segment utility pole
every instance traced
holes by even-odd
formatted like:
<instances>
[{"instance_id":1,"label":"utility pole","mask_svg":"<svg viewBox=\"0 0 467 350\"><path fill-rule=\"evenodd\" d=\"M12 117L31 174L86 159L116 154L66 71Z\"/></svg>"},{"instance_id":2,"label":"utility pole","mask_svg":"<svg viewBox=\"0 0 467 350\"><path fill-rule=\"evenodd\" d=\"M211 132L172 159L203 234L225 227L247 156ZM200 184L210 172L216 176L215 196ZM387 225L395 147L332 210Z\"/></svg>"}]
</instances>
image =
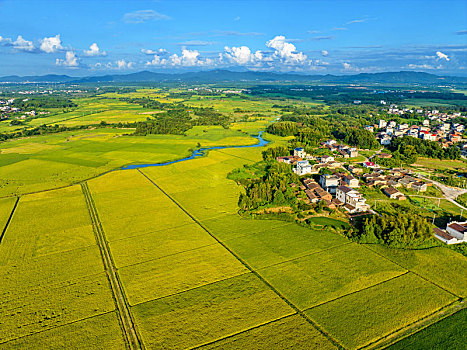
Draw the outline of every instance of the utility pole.
<instances>
[{"instance_id":1,"label":"utility pole","mask_svg":"<svg viewBox=\"0 0 467 350\"><path fill-rule=\"evenodd\" d=\"M462 219L463 209L462 207L460 216L459 220L461 221Z\"/></svg>"},{"instance_id":2,"label":"utility pole","mask_svg":"<svg viewBox=\"0 0 467 350\"><path fill-rule=\"evenodd\" d=\"M432 225L434 225L435 218L436 214L434 212L433 220L432 221Z\"/></svg>"}]
</instances>

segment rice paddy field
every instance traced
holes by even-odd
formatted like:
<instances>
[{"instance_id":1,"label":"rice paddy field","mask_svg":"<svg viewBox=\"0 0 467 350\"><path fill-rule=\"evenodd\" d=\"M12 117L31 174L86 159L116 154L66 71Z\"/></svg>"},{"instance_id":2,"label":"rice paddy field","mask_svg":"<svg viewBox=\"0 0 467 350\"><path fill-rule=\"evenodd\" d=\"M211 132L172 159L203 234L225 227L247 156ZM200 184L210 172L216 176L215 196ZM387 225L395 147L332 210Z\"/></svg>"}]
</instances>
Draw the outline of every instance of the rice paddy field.
<instances>
[{"instance_id":1,"label":"rice paddy field","mask_svg":"<svg viewBox=\"0 0 467 350\"><path fill-rule=\"evenodd\" d=\"M216 127L193 128L186 136L159 136L137 137L123 136L119 129L99 129L43 136L1 144L0 163L0 223L3 234L0 245L0 350L38 348L63 349L122 349L133 348L128 340L128 327L135 332L140 349L344 349L381 348L382 341L390 340L394 349L422 348L441 333L440 327L450 329L451 339L440 339L443 349L462 349L465 331L464 312L466 257L444 247L412 251L352 243L331 227L343 225L338 220L316 218L312 229L284 221L247 219L238 215L237 201L242 188L226 177L233 169L260 161L262 148L234 148L210 151L207 156L169 165L129 170L114 170L124 165L165 161L182 157L199 142L203 146L251 144L257 141L249 136L265 128L267 120L235 123L230 130ZM440 314L452 308L462 310L437 322ZM266 135L275 147L287 139ZM159 92L150 90L132 94L155 94ZM423 321L423 331L415 326ZM256 108L251 100L249 109Z\"/></svg>"}]
</instances>

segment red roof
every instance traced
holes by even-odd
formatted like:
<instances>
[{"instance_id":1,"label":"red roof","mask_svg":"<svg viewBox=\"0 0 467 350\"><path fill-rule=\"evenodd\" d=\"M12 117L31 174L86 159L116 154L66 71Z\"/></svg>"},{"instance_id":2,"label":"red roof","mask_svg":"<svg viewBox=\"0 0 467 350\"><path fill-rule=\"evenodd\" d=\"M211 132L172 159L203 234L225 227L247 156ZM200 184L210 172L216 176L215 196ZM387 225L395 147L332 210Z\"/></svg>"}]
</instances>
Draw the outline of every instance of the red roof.
<instances>
[{"instance_id":1,"label":"red roof","mask_svg":"<svg viewBox=\"0 0 467 350\"><path fill-rule=\"evenodd\" d=\"M447 226L450 227L452 229L461 233L467 232L467 225L466 223L462 224L454 223L452 223Z\"/></svg>"}]
</instances>

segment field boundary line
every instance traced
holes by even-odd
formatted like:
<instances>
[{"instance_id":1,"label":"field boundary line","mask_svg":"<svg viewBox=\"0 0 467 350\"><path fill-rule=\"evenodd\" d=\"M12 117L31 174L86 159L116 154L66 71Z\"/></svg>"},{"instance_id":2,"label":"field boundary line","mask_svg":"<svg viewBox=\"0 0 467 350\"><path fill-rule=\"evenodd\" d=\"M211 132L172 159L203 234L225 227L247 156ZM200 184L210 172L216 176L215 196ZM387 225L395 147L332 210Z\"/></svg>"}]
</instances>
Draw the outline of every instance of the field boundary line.
<instances>
[{"instance_id":1,"label":"field boundary line","mask_svg":"<svg viewBox=\"0 0 467 350\"><path fill-rule=\"evenodd\" d=\"M109 243L113 243L118 242L125 240L128 240L133 238L140 237L147 235L156 233L169 230L178 229L186 226L193 225L197 225L194 223L190 223L192 222L176 226L163 229L160 229L148 232L142 233L141 232L143 231L141 231L134 235L125 237L124 238L120 238L113 240L109 240Z\"/></svg>"},{"instance_id":2,"label":"field boundary line","mask_svg":"<svg viewBox=\"0 0 467 350\"><path fill-rule=\"evenodd\" d=\"M4 227L0 236L0 245L3 240L5 234L7 230L15 212L19 202L20 197L18 196L11 211L7 221Z\"/></svg>"},{"instance_id":3,"label":"field boundary line","mask_svg":"<svg viewBox=\"0 0 467 350\"><path fill-rule=\"evenodd\" d=\"M406 270L406 271L399 274L388 279L381 281L377 283L363 288L346 294L340 296L320 303L312 306L303 310L304 312L315 308L335 301L354 294L379 286L386 283L403 276L409 273L412 273L408 270Z\"/></svg>"},{"instance_id":4,"label":"field boundary line","mask_svg":"<svg viewBox=\"0 0 467 350\"><path fill-rule=\"evenodd\" d=\"M251 273L251 271L246 271L236 275L223 278L220 279L215 281L210 282L184 290L179 291L174 293L144 301L134 304L131 306L133 307L159 300L178 295L208 286L221 282L225 281L242 276L247 275Z\"/></svg>"},{"instance_id":5,"label":"field boundary line","mask_svg":"<svg viewBox=\"0 0 467 350\"><path fill-rule=\"evenodd\" d=\"M392 345L421 331L426 328L443 320L466 308L467 306L464 301L455 300L430 314L424 317L398 329L368 344L361 347L360 349L366 349L370 350L377 349L384 349Z\"/></svg>"},{"instance_id":6,"label":"field boundary line","mask_svg":"<svg viewBox=\"0 0 467 350\"><path fill-rule=\"evenodd\" d=\"M104 231L98 216L98 213L91 194L86 182L81 184L83 194L84 194L93 225L96 238L96 242L100 250L102 259L114 299L117 311L126 340L127 344L130 349L144 349L144 347L140 337L136 329L131 313L129 304L123 289L122 284L116 271L116 267L112 258L108 244L106 240Z\"/></svg>"},{"instance_id":7,"label":"field boundary line","mask_svg":"<svg viewBox=\"0 0 467 350\"><path fill-rule=\"evenodd\" d=\"M303 255L279 262L269 265L263 267L257 268L257 271L261 271L261 270L287 263L314 255L330 250L337 249L337 248L351 244L353 242L347 242L318 251L304 253Z\"/></svg>"},{"instance_id":8,"label":"field boundary line","mask_svg":"<svg viewBox=\"0 0 467 350\"><path fill-rule=\"evenodd\" d=\"M189 249L159 257L149 259L139 262L120 266L117 268L122 269L129 267L134 266L161 259L185 253L212 246L220 244L216 240L215 242L201 246ZM290 261L302 258L312 254L314 254L330 249L338 247L338 246L335 246L327 249L307 254L278 263L273 264L259 269L258 270ZM249 233L226 240L227 241L245 237L256 234L266 232L267 230L262 230L255 233ZM129 237L129 238L138 237L150 234L160 232L165 230L159 230L144 234ZM195 223L189 223L191 224L186 224L175 227L178 228L190 225L198 225ZM127 238L123 238L113 241L109 241L110 244L126 239ZM338 245L340 246L352 243L353 242L348 242Z\"/></svg>"},{"instance_id":9,"label":"field boundary line","mask_svg":"<svg viewBox=\"0 0 467 350\"><path fill-rule=\"evenodd\" d=\"M233 157L248 161L248 162L255 163L255 161L250 159L245 158L240 156L234 155L227 153L221 149L216 150L214 151L219 151L219 152L229 156L232 157ZM241 147L231 147L228 149L232 149L239 148ZM243 147L241 148L245 148L247 147Z\"/></svg>"},{"instance_id":10,"label":"field boundary line","mask_svg":"<svg viewBox=\"0 0 467 350\"><path fill-rule=\"evenodd\" d=\"M275 319L256 325L246 329L240 331L233 334L210 341L194 347L188 348L188 350L191 350L200 349L206 346L228 339L232 338L236 336L247 332L270 324L287 318L295 316L300 316L296 313L292 313L292 314L285 315Z\"/></svg>"},{"instance_id":11,"label":"field boundary line","mask_svg":"<svg viewBox=\"0 0 467 350\"><path fill-rule=\"evenodd\" d=\"M444 291L454 296L459 300L463 299L463 298L448 290L444 287L441 286L425 277L416 272L409 269L396 262L376 251L372 249L365 244L363 244L364 247L372 252L401 267L411 272L422 279L429 283L430 283ZM431 248L427 248L425 249L429 249Z\"/></svg>"},{"instance_id":12,"label":"field boundary line","mask_svg":"<svg viewBox=\"0 0 467 350\"><path fill-rule=\"evenodd\" d=\"M29 337L38 334L54 330L55 329L70 325L84 321L97 317L112 313L117 312L116 310L111 310L113 311L109 311L94 315L82 318L66 323L53 326L47 329L39 330L39 331L28 334L18 337L14 338L4 341L0 341L0 345L2 344L6 344L13 341Z\"/></svg>"},{"instance_id":13,"label":"field boundary line","mask_svg":"<svg viewBox=\"0 0 467 350\"><path fill-rule=\"evenodd\" d=\"M155 186L178 206L182 210L195 222L212 237L222 246L230 253L242 264L249 270L261 281L268 287L281 299L290 307L314 327L318 331L322 334L335 346L340 349L345 349L338 341L333 338L326 332L323 329L319 328L317 324L284 296L273 286L256 271L247 263L241 258L223 242L221 241L214 235L197 219L192 215L185 209L172 197L161 188L151 179L144 173L140 169L136 169L144 176Z\"/></svg>"},{"instance_id":14,"label":"field boundary line","mask_svg":"<svg viewBox=\"0 0 467 350\"><path fill-rule=\"evenodd\" d=\"M122 266L119 266L118 269L120 270L124 269L128 267L132 267L143 264L162 259L175 256L181 254L194 251L208 247L215 246L219 244L217 242L213 242L213 243L194 248L174 253L159 257L153 258L139 262L126 265Z\"/></svg>"}]
</instances>

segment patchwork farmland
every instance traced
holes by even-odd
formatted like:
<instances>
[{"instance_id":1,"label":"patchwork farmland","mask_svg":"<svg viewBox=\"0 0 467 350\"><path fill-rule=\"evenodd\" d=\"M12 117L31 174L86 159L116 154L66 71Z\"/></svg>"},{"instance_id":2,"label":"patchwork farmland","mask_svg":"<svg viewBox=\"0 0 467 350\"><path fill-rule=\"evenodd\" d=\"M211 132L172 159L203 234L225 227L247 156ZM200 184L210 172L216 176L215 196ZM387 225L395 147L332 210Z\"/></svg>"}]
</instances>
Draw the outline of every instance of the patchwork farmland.
<instances>
[{"instance_id":1,"label":"patchwork farmland","mask_svg":"<svg viewBox=\"0 0 467 350\"><path fill-rule=\"evenodd\" d=\"M408 252L409 257L381 246L366 246L353 243L336 233L324 230L312 230L282 221L244 219L236 214L239 188L225 176L239 165L259 159L260 149L229 149L213 151L206 157L162 167L115 171L71 187L21 196L18 202L13 198L1 200L2 224L7 226L0 246L1 302L0 349L30 348L37 344L46 344L50 348L78 348L85 342L90 347L121 348L174 349L180 348L223 349L257 348L259 344L280 344L284 347L330 349L371 347L438 313L457 307L465 294L465 281L458 278L455 270L438 267L435 261L455 261L462 266L466 261L452 251L444 249Z\"/></svg>"},{"instance_id":2,"label":"patchwork farmland","mask_svg":"<svg viewBox=\"0 0 467 350\"><path fill-rule=\"evenodd\" d=\"M357 244L341 233L351 225L341 217L313 216L308 227L287 220L255 219L239 215L239 196L243 188L227 177L233 170L260 162L264 148L231 148L210 150L206 156L168 165L122 170L121 166L165 162L183 158L199 147L253 145L258 141L250 136L263 130L276 118L271 111L274 101L190 97L189 105L201 107L211 106L224 113L234 114L236 108L243 108L254 120L236 120L227 128L217 125L196 125L181 135L128 136L126 127L93 128L102 121L131 122L145 120L147 108L119 101L121 95L109 93L102 98L83 99L75 112L63 113L46 120L50 124L56 119L68 126L92 125L84 129L11 140L2 144L0 166L0 350L38 348L61 349L103 348L108 349L369 349L414 347L438 336L442 325L448 325L454 344L462 344L462 338L453 329L466 327L460 316L465 314L466 281L463 274L467 267L467 260L461 254L441 246L420 250L394 249L378 244ZM179 101L152 89L142 89L124 96L134 98L150 96L163 103ZM271 147L287 145L291 138L264 133ZM369 199L389 201L383 194L374 191L367 194ZM450 202L452 213L458 215L459 208ZM40 121L32 119L31 127Z\"/></svg>"}]
</instances>

